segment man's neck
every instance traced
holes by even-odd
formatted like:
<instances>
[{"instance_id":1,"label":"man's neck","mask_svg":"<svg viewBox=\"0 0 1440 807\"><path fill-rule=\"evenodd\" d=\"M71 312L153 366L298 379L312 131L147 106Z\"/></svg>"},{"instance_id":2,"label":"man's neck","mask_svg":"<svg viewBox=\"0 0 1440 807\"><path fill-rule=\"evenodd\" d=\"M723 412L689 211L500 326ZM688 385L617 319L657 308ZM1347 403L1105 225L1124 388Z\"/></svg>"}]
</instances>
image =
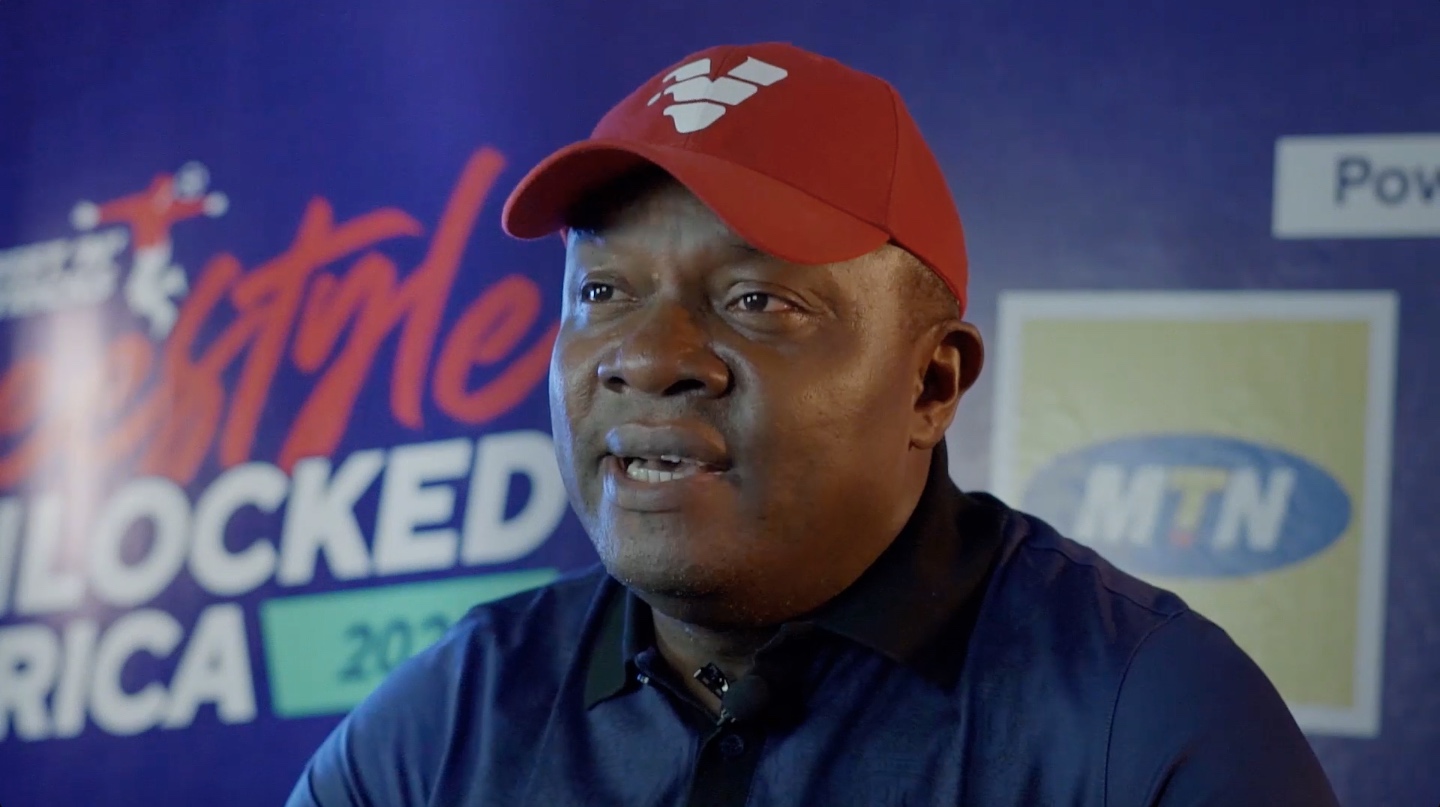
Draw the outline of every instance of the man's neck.
<instances>
[{"instance_id":1,"label":"man's neck","mask_svg":"<svg viewBox=\"0 0 1440 807\"><path fill-rule=\"evenodd\" d=\"M713 712L719 713L719 699L693 676L696 671L708 664L714 664L732 681L744 676L753 665L755 653L774 636L777 628L715 630L682 622L651 609L657 648L669 667L674 670L686 688Z\"/></svg>"}]
</instances>

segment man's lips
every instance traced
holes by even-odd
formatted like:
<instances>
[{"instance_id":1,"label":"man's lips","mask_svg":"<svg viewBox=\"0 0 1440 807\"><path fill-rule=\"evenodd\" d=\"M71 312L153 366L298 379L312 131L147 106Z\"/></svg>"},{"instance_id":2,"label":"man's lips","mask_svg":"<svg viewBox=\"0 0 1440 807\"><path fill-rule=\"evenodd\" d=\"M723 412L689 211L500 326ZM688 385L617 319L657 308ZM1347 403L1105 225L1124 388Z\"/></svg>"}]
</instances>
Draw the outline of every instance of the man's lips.
<instances>
[{"instance_id":1,"label":"man's lips","mask_svg":"<svg viewBox=\"0 0 1440 807\"><path fill-rule=\"evenodd\" d=\"M654 484L672 482L702 474L724 473L732 464L722 436L712 428L700 423L671 421L660 423L631 423L612 428L606 436L607 459L612 457L626 477L644 483Z\"/></svg>"}]
</instances>

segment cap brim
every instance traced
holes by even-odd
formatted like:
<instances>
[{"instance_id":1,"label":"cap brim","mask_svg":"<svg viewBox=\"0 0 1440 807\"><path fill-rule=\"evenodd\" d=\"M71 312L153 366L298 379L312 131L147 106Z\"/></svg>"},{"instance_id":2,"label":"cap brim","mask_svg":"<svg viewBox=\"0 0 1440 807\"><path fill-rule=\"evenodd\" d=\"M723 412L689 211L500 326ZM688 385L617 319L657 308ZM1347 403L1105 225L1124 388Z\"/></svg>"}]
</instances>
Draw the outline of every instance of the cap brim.
<instances>
[{"instance_id":1,"label":"cap brim","mask_svg":"<svg viewBox=\"0 0 1440 807\"><path fill-rule=\"evenodd\" d=\"M524 239L540 238L565 228L568 211L586 194L648 162L665 170L710 208L733 231L757 249L793 263L818 264L848 260L869 253L890 241L887 232L789 185L729 161L684 149L616 139L591 139L560 149L531 170L511 194L502 212L502 226L509 235Z\"/></svg>"}]
</instances>

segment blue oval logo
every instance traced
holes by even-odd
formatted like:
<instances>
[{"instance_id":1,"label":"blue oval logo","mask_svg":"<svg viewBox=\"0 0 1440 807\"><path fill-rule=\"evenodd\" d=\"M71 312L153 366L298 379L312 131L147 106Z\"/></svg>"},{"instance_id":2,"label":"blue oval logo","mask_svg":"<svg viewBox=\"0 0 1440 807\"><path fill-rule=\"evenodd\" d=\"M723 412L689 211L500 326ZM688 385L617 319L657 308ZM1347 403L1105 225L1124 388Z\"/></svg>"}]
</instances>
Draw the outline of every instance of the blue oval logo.
<instances>
[{"instance_id":1,"label":"blue oval logo","mask_svg":"<svg viewBox=\"0 0 1440 807\"><path fill-rule=\"evenodd\" d=\"M1299 562L1320 552L1338 540L1351 523L1352 505L1349 495L1329 473L1300 456L1278 449L1227 437L1177 434L1128 437L1094 445L1056 458L1033 478L1023 498L1023 508L1055 526L1060 532L1095 549L1115 565L1133 574L1207 578L1252 575Z\"/></svg>"}]
</instances>

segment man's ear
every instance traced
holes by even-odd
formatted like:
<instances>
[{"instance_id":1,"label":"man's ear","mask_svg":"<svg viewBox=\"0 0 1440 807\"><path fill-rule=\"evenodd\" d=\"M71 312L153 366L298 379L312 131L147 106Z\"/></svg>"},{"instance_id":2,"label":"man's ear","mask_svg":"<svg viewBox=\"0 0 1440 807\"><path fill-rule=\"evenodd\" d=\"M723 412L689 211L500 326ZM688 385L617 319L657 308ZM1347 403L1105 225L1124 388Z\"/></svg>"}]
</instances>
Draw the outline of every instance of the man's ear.
<instances>
[{"instance_id":1,"label":"man's ear","mask_svg":"<svg viewBox=\"0 0 1440 807\"><path fill-rule=\"evenodd\" d=\"M983 366L984 346L978 330L972 325L956 319L935 326L941 332L938 340L927 340L933 347L929 353L921 356L917 369L917 389L914 427L911 437L912 446L923 449L931 449L941 441L952 422L962 396L973 386Z\"/></svg>"}]
</instances>

